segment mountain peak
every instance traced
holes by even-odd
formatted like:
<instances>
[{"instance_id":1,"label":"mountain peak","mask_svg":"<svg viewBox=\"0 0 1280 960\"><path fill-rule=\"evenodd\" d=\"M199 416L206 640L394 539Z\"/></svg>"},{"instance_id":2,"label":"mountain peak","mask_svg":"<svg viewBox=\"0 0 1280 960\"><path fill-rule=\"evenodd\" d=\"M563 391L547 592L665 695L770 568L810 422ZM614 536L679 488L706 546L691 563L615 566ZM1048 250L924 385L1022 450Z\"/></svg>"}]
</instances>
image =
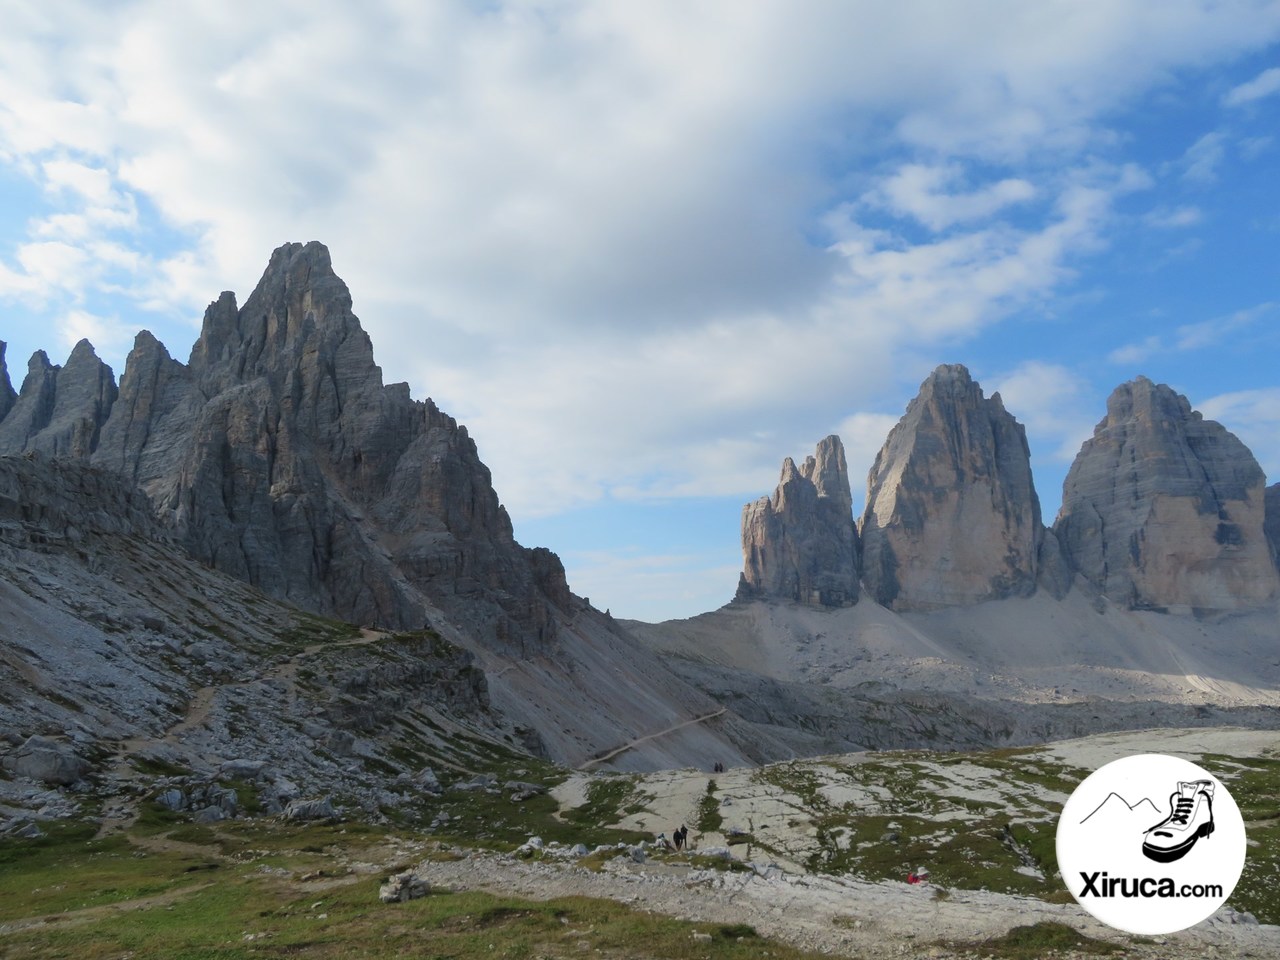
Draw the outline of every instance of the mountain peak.
<instances>
[{"instance_id":1,"label":"mountain peak","mask_svg":"<svg viewBox=\"0 0 1280 960\"><path fill-rule=\"evenodd\" d=\"M1030 594L1035 589L1042 534L1039 503L1033 486L1025 431L997 399L987 400L963 364L945 364L934 369L889 435L869 473L867 503L861 525L863 577L880 603L900 609L963 605L1006 596Z\"/></svg>"},{"instance_id":2,"label":"mountain peak","mask_svg":"<svg viewBox=\"0 0 1280 960\"><path fill-rule=\"evenodd\" d=\"M1112 600L1129 606L1162 608L1176 606L1221 610L1248 608L1278 595L1280 583L1265 532L1265 474L1244 443L1216 422L1207 420L1170 386L1139 377L1116 388L1108 399L1106 415L1082 447L1065 478L1062 505L1054 529L1071 564Z\"/></svg>"},{"instance_id":3,"label":"mountain peak","mask_svg":"<svg viewBox=\"0 0 1280 960\"><path fill-rule=\"evenodd\" d=\"M851 496L843 446L838 436L831 435L820 441L814 453L799 469L791 457L785 458L775 493L744 506L742 518L743 570L736 599L777 598L821 606L844 606L856 603L858 596L857 539L851 512Z\"/></svg>"}]
</instances>

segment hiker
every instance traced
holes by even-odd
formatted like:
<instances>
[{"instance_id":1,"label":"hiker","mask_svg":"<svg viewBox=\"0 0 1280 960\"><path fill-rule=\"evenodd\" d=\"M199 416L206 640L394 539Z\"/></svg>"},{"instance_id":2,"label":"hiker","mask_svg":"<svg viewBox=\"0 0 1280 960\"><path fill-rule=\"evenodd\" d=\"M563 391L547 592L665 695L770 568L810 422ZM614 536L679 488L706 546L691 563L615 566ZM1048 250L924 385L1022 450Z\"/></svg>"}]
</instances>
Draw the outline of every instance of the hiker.
<instances>
[{"instance_id":1,"label":"hiker","mask_svg":"<svg viewBox=\"0 0 1280 960\"><path fill-rule=\"evenodd\" d=\"M656 841L663 849L670 850L672 849L672 844L668 839L664 831L658 834Z\"/></svg>"},{"instance_id":2,"label":"hiker","mask_svg":"<svg viewBox=\"0 0 1280 960\"><path fill-rule=\"evenodd\" d=\"M925 867L921 866L909 874L907 882L910 884L919 884L927 882L930 874L929 870Z\"/></svg>"},{"instance_id":3,"label":"hiker","mask_svg":"<svg viewBox=\"0 0 1280 960\"><path fill-rule=\"evenodd\" d=\"M674 847L677 852L681 851L682 838L680 828L675 828L672 834L672 838L674 843Z\"/></svg>"},{"instance_id":4,"label":"hiker","mask_svg":"<svg viewBox=\"0 0 1280 960\"><path fill-rule=\"evenodd\" d=\"M678 832L678 841L677 848L687 850L687 846L688 830L687 825L682 824Z\"/></svg>"}]
</instances>

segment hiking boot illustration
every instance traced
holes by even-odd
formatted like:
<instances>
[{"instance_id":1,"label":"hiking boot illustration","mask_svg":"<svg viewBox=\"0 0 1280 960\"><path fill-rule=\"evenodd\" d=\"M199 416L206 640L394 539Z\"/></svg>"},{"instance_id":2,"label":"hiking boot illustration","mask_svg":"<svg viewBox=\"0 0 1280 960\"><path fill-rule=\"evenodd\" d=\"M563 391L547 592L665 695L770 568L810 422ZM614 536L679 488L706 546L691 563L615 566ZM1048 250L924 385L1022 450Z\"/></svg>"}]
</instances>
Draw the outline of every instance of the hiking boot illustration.
<instances>
[{"instance_id":1,"label":"hiking boot illustration","mask_svg":"<svg viewBox=\"0 0 1280 960\"><path fill-rule=\"evenodd\" d=\"M1167 818L1146 831L1142 848L1144 855L1150 859L1164 863L1176 861L1188 853L1199 838L1211 835L1214 830L1212 803L1214 783L1208 779L1191 782L1179 782L1177 791L1170 795L1171 813Z\"/></svg>"}]
</instances>

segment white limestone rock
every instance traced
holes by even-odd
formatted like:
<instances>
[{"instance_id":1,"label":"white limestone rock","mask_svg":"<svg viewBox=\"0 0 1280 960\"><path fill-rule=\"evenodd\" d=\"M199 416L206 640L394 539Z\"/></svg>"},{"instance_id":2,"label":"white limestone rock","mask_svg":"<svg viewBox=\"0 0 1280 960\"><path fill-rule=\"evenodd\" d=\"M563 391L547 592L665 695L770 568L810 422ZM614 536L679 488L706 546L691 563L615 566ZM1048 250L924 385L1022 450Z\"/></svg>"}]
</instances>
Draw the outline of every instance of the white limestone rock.
<instances>
[{"instance_id":1,"label":"white limestone rock","mask_svg":"<svg viewBox=\"0 0 1280 960\"><path fill-rule=\"evenodd\" d=\"M783 599L821 607L841 607L858 602L857 537L852 516L850 487L844 449L839 437L832 435L819 442L815 453L798 468L789 456L784 462L779 483L772 497L765 497L744 506L742 518L742 543L744 563L737 594L739 601L763 598Z\"/></svg>"},{"instance_id":2,"label":"white limestone rock","mask_svg":"<svg viewBox=\"0 0 1280 960\"><path fill-rule=\"evenodd\" d=\"M1039 502L1032 479L1024 428L1006 411L998 393L988 399L963 365L942 365L927 378L878 455L868 477L868 499L861 526L863 581L880 604L899 610L929 610L1030 594L1035 591L1043 533Z\"/></svg>"},{"instance_id":3,"label":"white limestone rock","mask_svg":"<svg viewBox=\"0 0 1280 960\"><path fill-rule=\"evenodd\" d=\"M1107 414L1083 446L1065 479L1062 507L1053 528L1071 565L1111 600L1132 608L1165 609L1173 607L1228 611L1252 608L1276 598L1280 588L1273 552L1265 533L1265 476L1249 449L1217 422L1206 420L1170 387L1140 377L1115 389L1108 401Z\"/></svg>"}]
</instances>

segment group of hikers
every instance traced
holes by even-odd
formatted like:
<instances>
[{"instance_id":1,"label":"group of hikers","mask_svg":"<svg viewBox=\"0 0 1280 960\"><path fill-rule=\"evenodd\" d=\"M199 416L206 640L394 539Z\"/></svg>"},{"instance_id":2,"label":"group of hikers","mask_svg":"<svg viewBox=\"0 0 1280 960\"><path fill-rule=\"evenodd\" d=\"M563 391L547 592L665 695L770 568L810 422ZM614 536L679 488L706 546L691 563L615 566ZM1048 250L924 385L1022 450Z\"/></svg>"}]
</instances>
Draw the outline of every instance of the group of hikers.
<instances>
[{"instance_id":1,"label":"group of hikers","mask_svg":"<svg viewBox=\"0 0 1280 960\"><path fill-rule=\"evenodd\" d=\"M679 851L687 849L688 827L682 823L681 826L673 830L671 840L668 840L665 833L660 833L657 839L660 844L669 849L673 848L674 850Z\"/></svg>"}]
</instances>

